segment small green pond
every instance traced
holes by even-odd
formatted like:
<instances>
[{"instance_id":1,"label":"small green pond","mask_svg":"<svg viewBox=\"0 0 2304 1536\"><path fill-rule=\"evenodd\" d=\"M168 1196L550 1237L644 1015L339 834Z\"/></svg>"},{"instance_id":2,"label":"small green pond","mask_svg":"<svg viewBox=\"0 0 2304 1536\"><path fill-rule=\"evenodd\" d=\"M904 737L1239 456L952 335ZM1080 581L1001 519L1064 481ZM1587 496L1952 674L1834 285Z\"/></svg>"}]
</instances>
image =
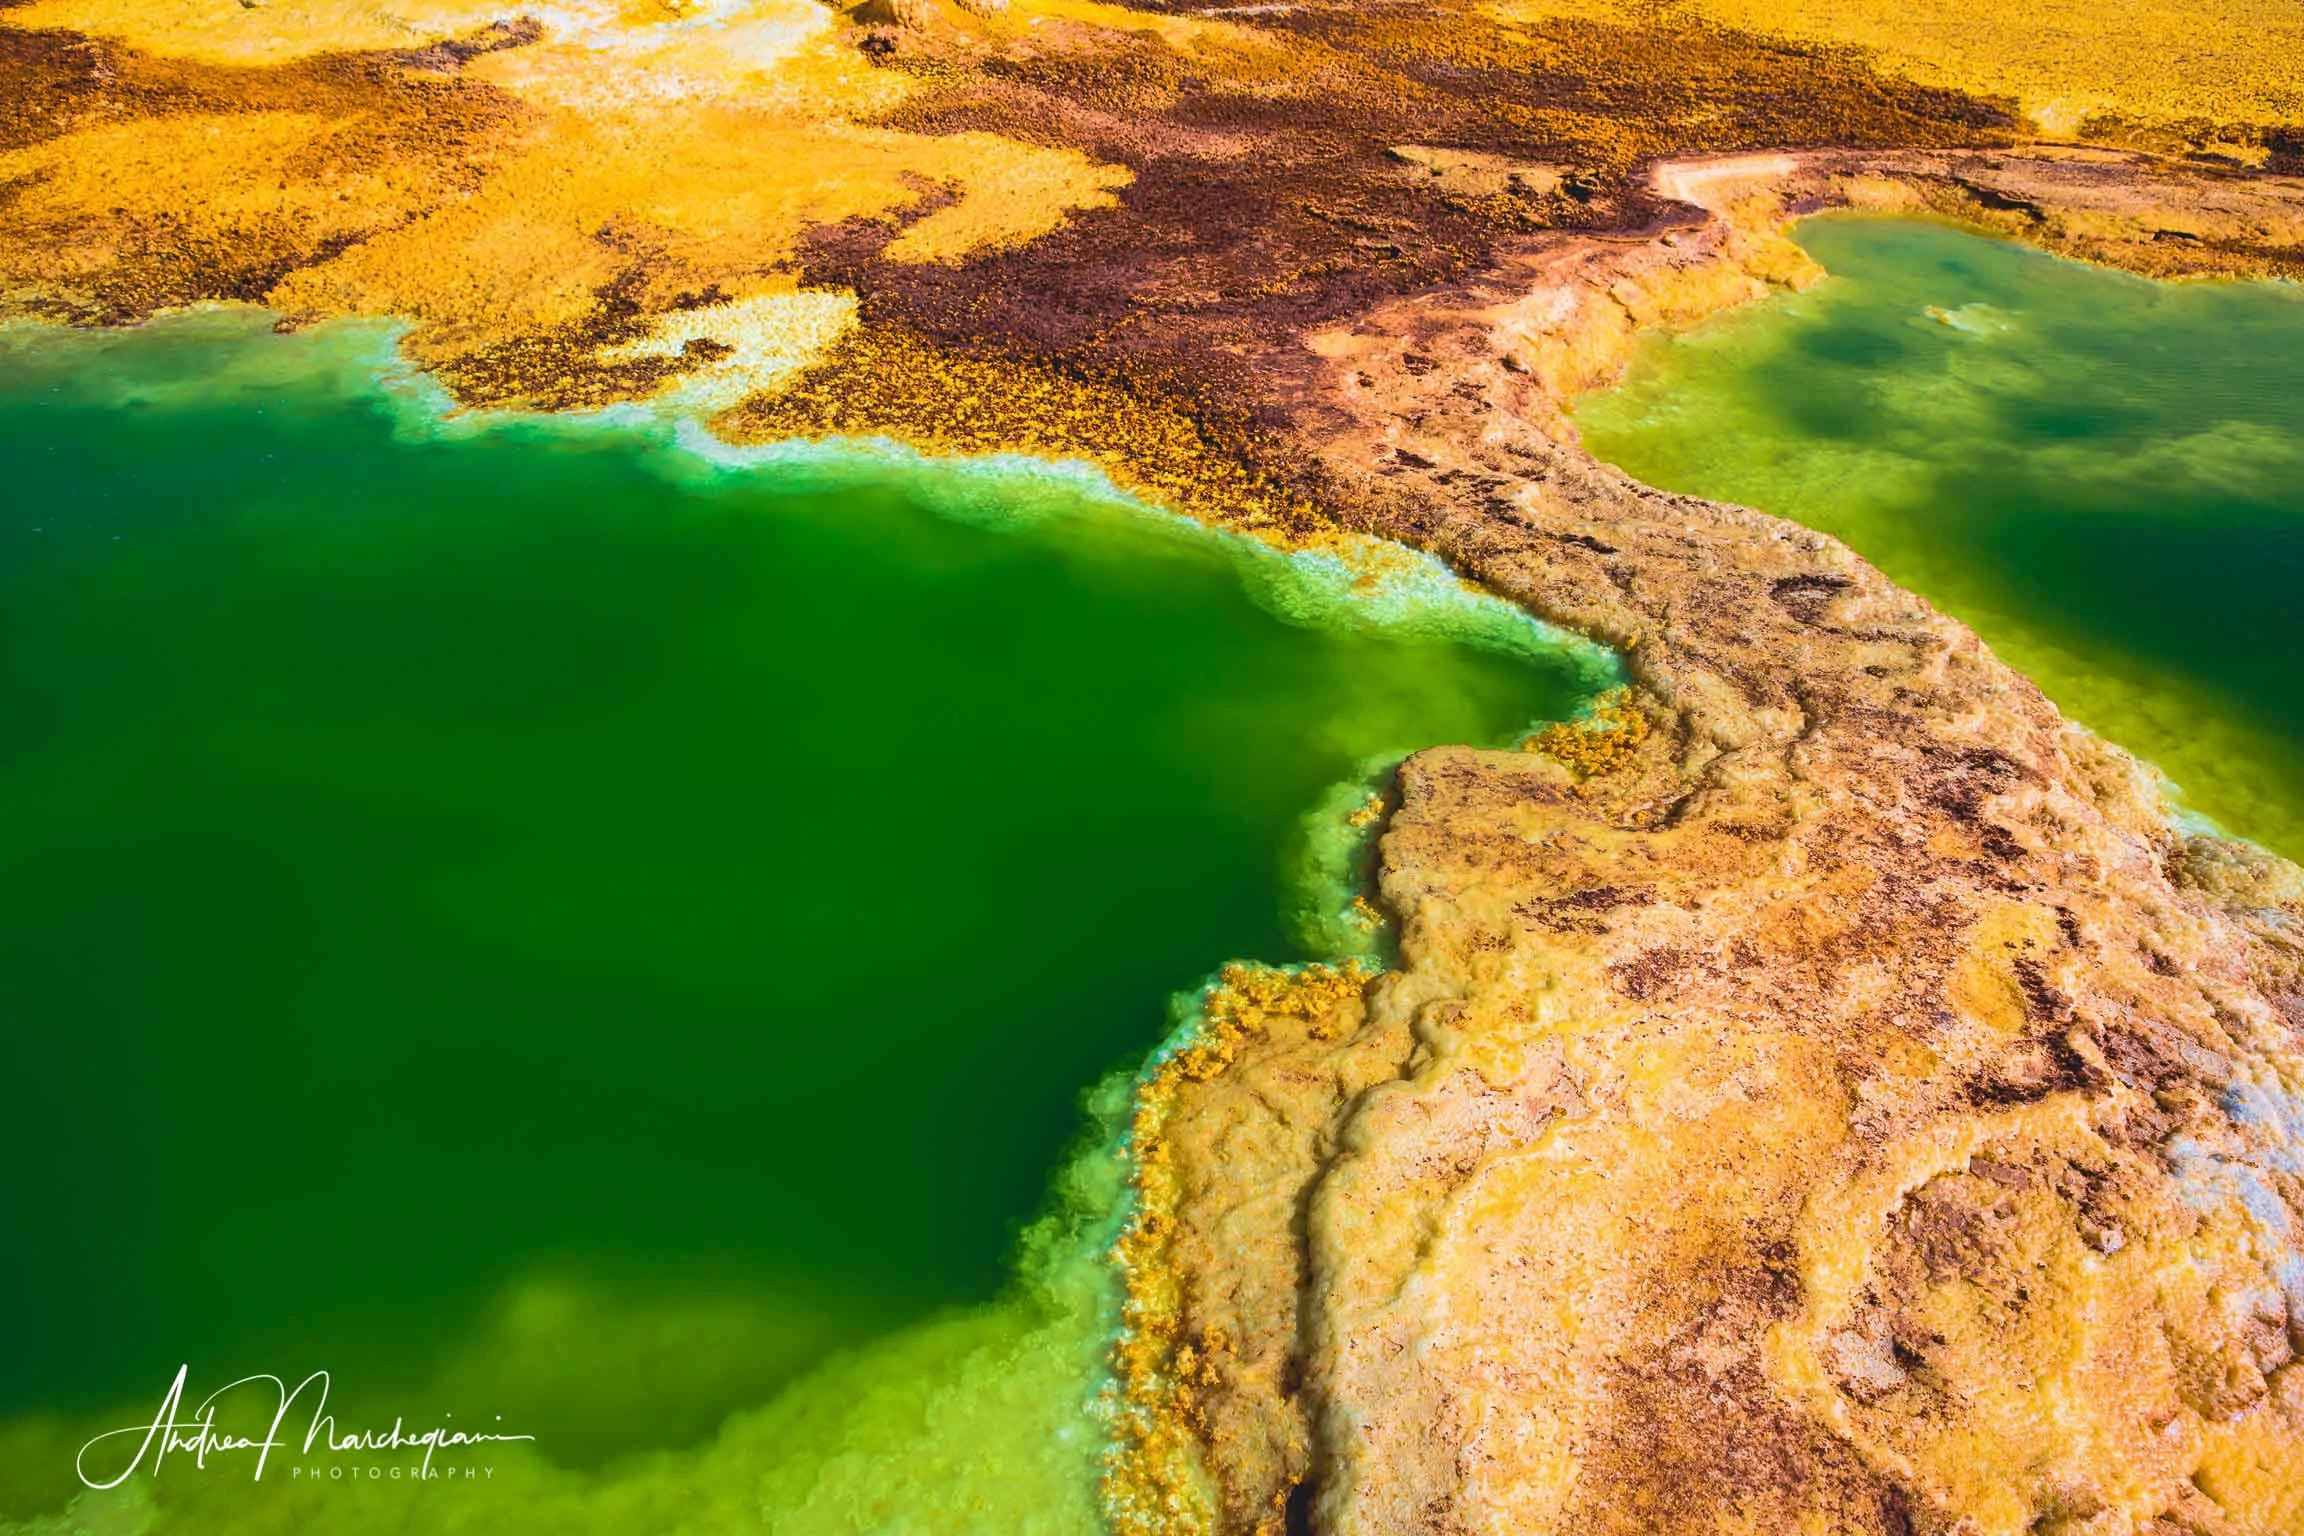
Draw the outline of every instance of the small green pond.
<instances>
[{"instance_id":1,"label":"small green pond","mask_svg":"<svg viewBox=\"0 0 2304 1536\"><path fill-rule=\"evenodd\" d=\"M1583 401L1576 419L1592 451L1652 484L1764 508L1841 538L1897 579L1966 621L2073 716L2161 767L2189 807L2292 856L2304 856L2304 296L2285 284L2154 283L1918 220L1828 215L1802 224L1797 237L1832 275L1812 291L1725 316L1688 334L1648 338L1623 388Z\"/></svg>"}]
</instances>

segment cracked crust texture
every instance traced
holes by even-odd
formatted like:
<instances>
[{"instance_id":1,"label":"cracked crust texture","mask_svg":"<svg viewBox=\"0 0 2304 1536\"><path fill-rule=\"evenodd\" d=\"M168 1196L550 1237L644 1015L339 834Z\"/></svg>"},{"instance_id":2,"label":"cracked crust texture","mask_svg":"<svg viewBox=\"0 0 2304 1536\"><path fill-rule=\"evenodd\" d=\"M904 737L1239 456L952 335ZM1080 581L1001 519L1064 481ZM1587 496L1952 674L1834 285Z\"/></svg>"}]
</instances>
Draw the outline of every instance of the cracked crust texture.
<instances>
[{"instance_id":1,"label":"cracked crust texture","mask_svg":"<svg viewBox=\"0 0 2304 1536\"><path fill-rule=\"evenodd\" d=\"M2275 858L2174 826L2144 768L2077 730L1967 632L1830 540L1755 512L1641 488L1583 455L1562 407L1621 367L1632 336L1813 278L1783 220L1834 204L1938 212L2079 256L2170 276L2295 272L2304 237L2296 123L2158 124L2146 139L2188 158L2016 144L2017 105L1916 83L1855 53L1618 6L1115 7L1086 0L879 0L843 19L799 1L567 5L538 18L471 0L349 7L327 0L43 0L0 8L0 313L114 324L206 298L411 320L408 350L466 404L562 408L660 396L700 403L732 437L881 432L943 450L1074 454L1193 514L1281 540L1370 531L1433 550L1531 610L1625 649L1637 688L1582 740L1545 732L1521 752L1425 751L1403 768L1382 842L1380 894L1402 937L1395 971L1228 975L1207 1037L1150 1080L1140 1116L1114 1512L1126 1530L2304 1533L2304 881Z\"/></svg>"}]
</instances>

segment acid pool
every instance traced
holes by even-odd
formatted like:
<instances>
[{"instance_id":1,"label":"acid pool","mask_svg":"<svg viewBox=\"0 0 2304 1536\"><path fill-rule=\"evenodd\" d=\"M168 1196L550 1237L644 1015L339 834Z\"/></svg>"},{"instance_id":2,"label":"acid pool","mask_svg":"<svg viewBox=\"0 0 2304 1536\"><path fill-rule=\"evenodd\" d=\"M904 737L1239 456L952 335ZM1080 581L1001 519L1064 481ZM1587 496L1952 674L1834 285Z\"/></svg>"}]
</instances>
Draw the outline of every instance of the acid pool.
<instances>
[{"instance_id":1,"label":"acid pool","mask_svg":"<svg viewBox=\"0 0 2304 1536\"><path fill-rule=\"evenodd\" d=\"M1232 956L1282 962L1345 948L1337 817L1387 759L1435 742L1503 743L1610 684L1613 663L1404 557L1378 570L1217 537L1131 505L1091 478L1023 466L932 467L885 452L735 454L656 422L443 422L371 326L275 337L262 316L216 312L112 336L0 330L0 1013L7 1021L0 1085L0 1526L54 1516L78 1492L73 1455L97 1429L149 1420L180 1363L197 1395L245 1373L329 1371L339 1424L517 1430L487 1483L377 1484L173 1463L80 1505L109 1530L292 1532L1093 1529L1097 1431L1090 1408L1111 1310L1101 1262L1120 1177L1090 1086L1137 1065L1171 1025L1168 999Z\"/></svg>"},{"instance_id":2,"label":"acid pool","mask_svg":"<svg viewBox=\"0 0 2304 1536\"><path fill-rule=\"evenodd\" d=\"M1576 419L1593 452L1655 485L1758 506L1841 538L1896 579L1966 621L2073 716L2162 768L2190 809L2293 856L2304 856L2304 440L2304 296L2285 284L2154 283L1916 220L1831 216L1804 223L1797 236L1832 276L1809 292L1725 316L1686 335L1648 337L1623 388L1584 401Z\"/></svg>"}]
</instances>

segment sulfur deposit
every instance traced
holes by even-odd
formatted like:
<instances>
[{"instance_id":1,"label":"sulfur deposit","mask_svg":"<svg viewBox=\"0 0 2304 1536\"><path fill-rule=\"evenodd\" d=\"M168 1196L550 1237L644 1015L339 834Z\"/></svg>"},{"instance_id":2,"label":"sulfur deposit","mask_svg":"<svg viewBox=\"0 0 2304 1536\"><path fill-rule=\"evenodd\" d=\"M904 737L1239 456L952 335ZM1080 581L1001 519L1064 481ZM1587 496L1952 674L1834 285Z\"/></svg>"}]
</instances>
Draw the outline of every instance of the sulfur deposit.
<instances>
[{"instance_id":1,"label":"sulfur deposit","mask_svg":"<svg viewBox=\"0 0 2304 1536\"><path fill-rule=\"evenodd\" d=\"M1384 801L1379 902L1400 928L1395 969L1227 974L1197 1039L1149 1075L1140 1100L1110 1501L1129 1532L2304 1533L2304 876L2274 857L2172 821L2148 769L2078 730L1968 633L1828 539L1758 513L1640 487L1583 454L1563 408L1621 368L1633 338L1817 276L1782 231L1792 215L1835 205L1928 212L2157 276L2295 274L2304 244L2304 124L2282 17L2234 4L2113 6L2089 48L2027 59L2028 10L1969 32L1938 6L1124 6L1081 0L571 4L535 16L473 0L343 7L318 0L37 0L0 11L0 313L113 324L200 299L264 302L292 325L342 313L406 317L408 351L465 404L571 408L664 399L739 439L844 434L1082 458L1192 514L1287 541L1369 531L1431 550L1534 612L1622 649L1633 689L1515 751L1427 750ZM2197 58L2154 53L2175 34L2206 39Z\"/></svg>"}]
</instances>

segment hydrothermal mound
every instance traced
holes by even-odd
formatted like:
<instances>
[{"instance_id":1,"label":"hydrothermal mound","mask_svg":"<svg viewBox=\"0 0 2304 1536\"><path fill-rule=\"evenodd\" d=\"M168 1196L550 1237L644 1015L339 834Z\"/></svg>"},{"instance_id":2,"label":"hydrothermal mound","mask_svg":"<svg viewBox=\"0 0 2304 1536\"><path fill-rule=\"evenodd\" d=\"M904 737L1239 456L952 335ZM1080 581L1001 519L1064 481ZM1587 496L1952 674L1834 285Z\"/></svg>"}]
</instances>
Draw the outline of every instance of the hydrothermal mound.
<instances>
[{"instance_id":1,"label":"hydrothermal mound","mask_svg":"<svg viewBox=\"0 0 2304 1536\"><path fill-rule=\"evenodd\" d=\"M1656 493L1593 465L1560 414L1571 393L1606 379L1640 326L1691 319L1808 273L1782 219L1833 203L1931 209L2098 260L2185 275L2294 271L2304 220L2297 128L2278 88L2243 92L2227 123L2179 117L2196 92L2072 123L1910 62L1664 11L877 1L838 17L805 3L568 7L34 0L0 23L0 301L9 313L116 323L218 297L264 301L292 322L347 312L405 315L411 352L467 403L558 408L671 395L733 437L885 432L933 449L1071 454L1186 510L1276 539L1373 530L1435 551L1536 612L1625 649L1632 696L1517 753L1436 748L1402 773L1382 843L1380 900L1401 925L1399 966L1376 975L1235 973L1143 1092L1112 1499L1127 1529L2304 1532L2304 880L2293 866L2175 824L2153 778L2073 729L1975 639L1829 540L1733 506ZM2262 42L2222 6L2135 7L2262 72ZM2027 113L2090 144L2022 143Z\"/></svg>"},{"instance_id":2,"label":"hydrothermal mound","mask_svg":"<svg viewBox=\"0 0 2304 1536\"><path fill-rule=\"evenodd\" d=\"M1695 315L1805 274L1773 222L1781 201L1926 200L1963 176L2026 198L2046 230L2089 221L2138 189L2127 162L1817 155L1663 167L1658 182L1731 211L1642 239L1560 240L1505 259L1479 281L1389 304L1313 338L1326 459L1344 493L1522 603L1627 648L1640 702L1522 754L1435 749L1408 763L1383 845L1382 900L1403 922L1401 969L1363 989L1320 977L1154 1084L1151 1252L1175 1276L1147 1308L1181 1366L1145 1391L1178 1432L1146 1437L1169 1497L1190 1500L1203 1456L1224 1528L1284 1530L1293 1507L1318 1530L2295 1531L2304 1520L2304 1264L2297 1253L2304 879L2268 853L2173 826L2149 772L2076 728L1973 637L1830 540L1752 511L1646 489L1582 455L1558 413L1564 393L1605 375L1638 325Z\"/></svg>"}]
</instances>

